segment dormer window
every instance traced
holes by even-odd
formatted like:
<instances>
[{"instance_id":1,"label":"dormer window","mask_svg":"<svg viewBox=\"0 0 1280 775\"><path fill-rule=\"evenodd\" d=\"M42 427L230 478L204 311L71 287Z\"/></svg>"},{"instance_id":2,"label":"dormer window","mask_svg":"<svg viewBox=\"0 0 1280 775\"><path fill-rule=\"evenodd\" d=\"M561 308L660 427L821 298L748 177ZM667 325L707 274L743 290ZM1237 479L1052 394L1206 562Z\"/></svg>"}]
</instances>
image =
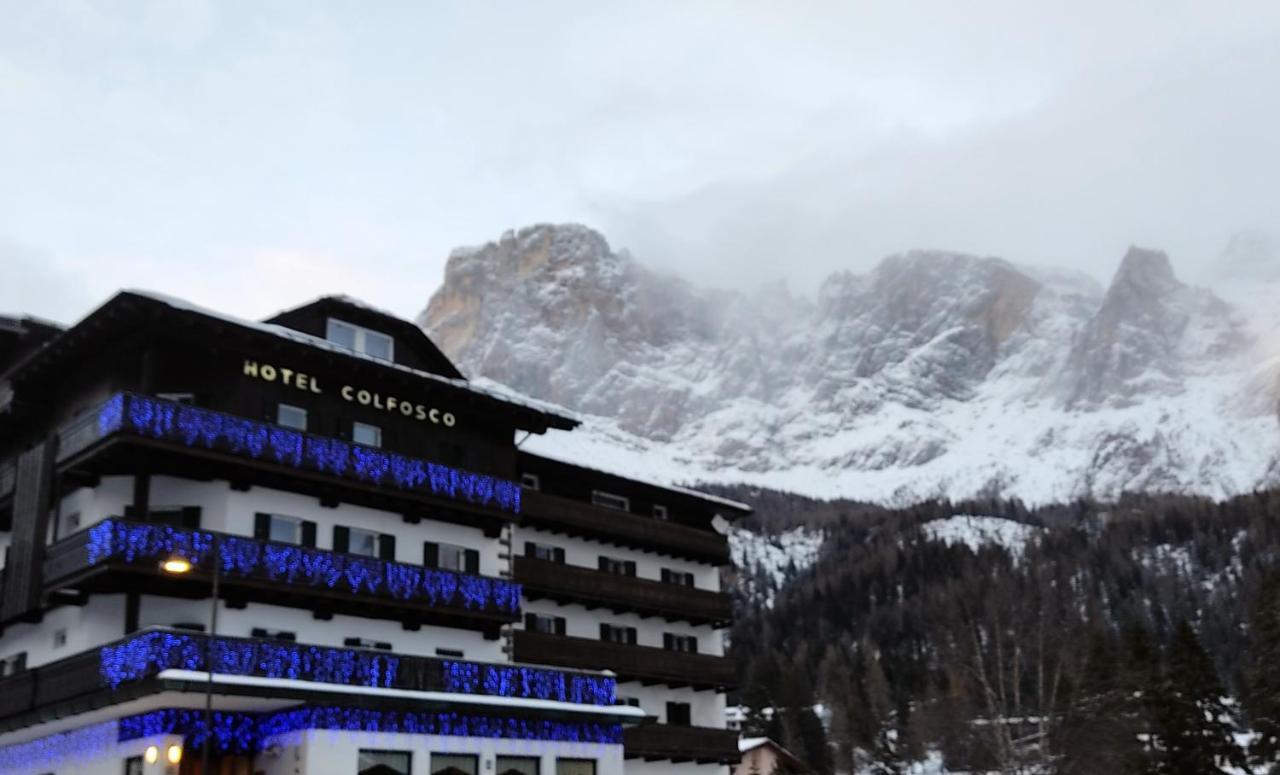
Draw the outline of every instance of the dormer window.
<instances>
[{"instance_id":1,"label":"dormer window","mask_svg":"<svg viewBox=\"0 0 1280 775\"><path fill-rule=\"evenodd\" d=\"M339 320L331 318L327 321L326 339L356 352L389 361L394 360L394 341L389 335Z\"/></svg>"}]
</instances>

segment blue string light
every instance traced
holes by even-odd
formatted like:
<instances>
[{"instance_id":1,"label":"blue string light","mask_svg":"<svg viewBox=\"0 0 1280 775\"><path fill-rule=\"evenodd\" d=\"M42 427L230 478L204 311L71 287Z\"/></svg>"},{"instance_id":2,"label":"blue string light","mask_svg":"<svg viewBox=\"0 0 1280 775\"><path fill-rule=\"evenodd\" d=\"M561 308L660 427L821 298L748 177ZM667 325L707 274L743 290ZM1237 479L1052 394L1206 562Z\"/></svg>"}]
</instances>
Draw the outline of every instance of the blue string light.
<instances>
[{"instance_id":1,"label":"blue string light","mask_svg":"<svg viewBox=\"0 0 1280 775\"><path fill-rule=\"evenodd\" d=\"M203 710L163 709L121 718L0 748L0 773L40 772L54 770L74 762L84 762L120 755L119 744L165 736L181 736L188 748L202 749L206 736L210 735L210 748L220 754L253 754L262 750L273 741L293 733L312 730L357 733L390 733L590 744L617 745L624 742L621 725L608 723L572 722L444 712L402 711L320 706L257 714L216 711L211 714L211 726L206 728Z\"/></svg>"},{"instance_id":2,"label":"blue string light","mask_svg":"<svg viewBox=\"0 0 1280 775\"><path fill-rule=\"evenodd\" d=\"M98 430L100 435L123 431L182 443L187 446L212 449L384 486L393 486L403 490L420 491L519 514L522 487L515 482L329 438L316 437L306 433L206 409L133 394L116 394L99 409Z\"/></svg>"},{"instance_id":3,"label":"blue string light","mask_svg":"<svg viewBox=\"0 0 1280 775\"><path fill-rule=\"evenodd\" d=\"M259 750L272 739L307 730L454 736L497 739L529 740L613 745L622 743L622 730L619 724L543 720L444 712L421 712L321 706L258 714L215 712L212 718L211 747L220 752L249 753ZM123 742L165 735L182 735L192 747L202 747L206 734L203 711L167 709L123 718L118 723L118 741Z\"/></svg>"},{"instance_id":4,"label":"blue string light","mask_svg":"<svg viewBox=\"0 0 1280 775\"><path fill-rule=\"evenodd\" d=\"M213 673L303 680L335 684L406 688L397 684L401 660L398 656L360 650L350 650L262 640L214 638L210 647L208 636L155 630L99 649L99 671L102 682L113 690L127 682L140 680L167 669L205 671L211 654ZM616 690L615 678L521 666L440 660L440 684L428 679L423 688L440 685L443 692L556 701L603 706L614 705Z\"/></svg>"},{"instance_id":5,"label":"blue string light","mask_svg":"<svg viewBox=\"0 0 1280 775\"><path fill-rule=\"evenodd\" d=\"M356 594L384 594L401 601L424 601L433 606L459 606L468 610L514 613L519 612L522 587L519 583L379 560L360 556L268 542L237 536L223 536L217 543L222 573L227 577L257 577L284 584L335 589ZM85 555L89 566L110 560L131 563L156 561L178 556L198 567L211 565L214 542L214 534L202 531L108 519L89 528Z\"/></svg>"}]
</instances>

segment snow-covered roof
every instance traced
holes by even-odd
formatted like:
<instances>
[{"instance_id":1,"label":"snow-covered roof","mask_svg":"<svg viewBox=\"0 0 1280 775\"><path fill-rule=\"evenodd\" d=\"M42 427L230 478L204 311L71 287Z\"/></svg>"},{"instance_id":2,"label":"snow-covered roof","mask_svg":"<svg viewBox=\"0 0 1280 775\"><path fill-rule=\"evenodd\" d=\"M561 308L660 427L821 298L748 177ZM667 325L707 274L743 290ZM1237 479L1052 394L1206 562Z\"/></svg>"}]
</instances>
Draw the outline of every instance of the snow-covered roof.
<instances>
[{"instance_id":1,"label":"snow-covered roof","mask_svg":"<svg viewBox=\"0 0 1280 775\"><path fill-rule=\"evenodd\" d=\"M216 319L229 324L259 331L297 342L392 368L425 379L489 397L496 400L515 405L575 423L580 423L580 419L561 407L524 396L509 389L500 391L485 385L476 385L464 379L452 378L414 368L363 353L326 339L275 324L249 320L206 308L179 298L148 290L128 289L124 292L162 303L176 310L190 312Z\"/></svg>"},{"instance_id":2,"label":"snow-covered roof","mask_svg":"<svg viewBox=\"0 0 1280 775\"><path fill-rule=\"evenodd\" d=\"M766 737L743 737L738 739L738 747L741 754L761 746L772 742L770 738Z\"/></svg>"},{"instance_id":3,"label":"snow-covered roof","mask_svg":"<svg viewBox=\"0 0 1280 775\"><path fill-rule=\"evenodd\" d=\"M644 481L646 485L678 493L721 505L736 510L744 512L751 512L755 510L750 505L719 496L679 485L669 484L656 484L650 481ZM551 453L539 449L534 455L589 471L629 479L634 477L620 470L614 470L596 465L586 465L579 461L563 455Z\"/></svg>"}]
</instances>

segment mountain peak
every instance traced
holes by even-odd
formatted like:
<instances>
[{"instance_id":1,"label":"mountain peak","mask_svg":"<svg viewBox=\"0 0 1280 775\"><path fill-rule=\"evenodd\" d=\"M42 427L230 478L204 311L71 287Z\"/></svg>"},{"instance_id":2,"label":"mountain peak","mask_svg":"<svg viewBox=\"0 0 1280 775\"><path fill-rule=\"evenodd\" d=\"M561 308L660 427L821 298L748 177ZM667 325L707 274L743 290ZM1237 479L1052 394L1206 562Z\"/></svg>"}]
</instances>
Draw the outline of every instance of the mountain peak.
<instances>
[{"instance_id":1,"label":"mountain peak","mask_svg":"<svg viewBox=\"0 0 1280 775\"><path fill-rule=\"evenodd\" d=\"M1162 251L1131 246L1123 258L1110 286L1110 293L1135 294L1144 296L1159 295L1185 287L1177 278L1167 255Z\"/></svg>"}]
</instances>

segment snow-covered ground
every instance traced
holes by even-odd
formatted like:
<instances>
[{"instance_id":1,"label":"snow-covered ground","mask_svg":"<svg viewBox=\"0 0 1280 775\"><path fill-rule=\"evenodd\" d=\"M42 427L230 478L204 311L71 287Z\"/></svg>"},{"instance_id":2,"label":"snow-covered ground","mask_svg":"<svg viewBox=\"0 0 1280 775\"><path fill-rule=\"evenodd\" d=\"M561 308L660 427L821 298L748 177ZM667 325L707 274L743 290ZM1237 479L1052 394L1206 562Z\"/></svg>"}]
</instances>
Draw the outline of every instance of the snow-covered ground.
<instances>
[{"instance_id":1,"label":"snow-covered ground","mask_svg":"<svg viewBox=\"0 0 1280 775\"><path fill-rule=\"evenodd\" d=\"M993 545L1003 547L1016 559L1021 558L1028 542L1032 541L1041 532L1041 528L1000 517L966 515L956 515L948 518L930 521L922 525L922 530L930 539L943 542L949 545L963 544L976 553L984 546Z\"/></svg>"},{"instance_id":2,"label":"snow-covered ground","mask_svg":"<svg viewBox=\"0 0 1280 775\"><path fill-rule=\"evenodd\" d=\"M780 534L767 536L741 529L734 529L728 536L733 564L739 572L743 591L751 598L771 607L776 593L795 575L809 568L817 561L824 538L823 532L798 527Z\"/></svg>"}]
</instances>

